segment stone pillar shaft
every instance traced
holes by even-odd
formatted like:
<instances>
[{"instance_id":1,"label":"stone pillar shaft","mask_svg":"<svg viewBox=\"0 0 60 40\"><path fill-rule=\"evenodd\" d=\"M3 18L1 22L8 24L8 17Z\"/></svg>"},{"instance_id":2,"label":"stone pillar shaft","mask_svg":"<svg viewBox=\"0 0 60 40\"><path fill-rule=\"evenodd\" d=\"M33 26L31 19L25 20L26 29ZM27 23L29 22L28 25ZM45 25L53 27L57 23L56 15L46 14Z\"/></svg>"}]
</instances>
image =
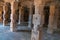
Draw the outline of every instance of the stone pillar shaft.
<instances>
[{"instance_id":1,"label":"stone pillar shaft","mask_svg":"<svg viewBox=\"0 0 60 40\"><path fill-rule=\"evenodd\" d=\"M29 18L29 22L28 27L32 28L30 27L32 27L32 14L33 16L32 11L32 7L30 7Z\"/></svg>"},{"instance_id":2,"label":"stone pillar shaft","mask_svg":"<svg viewBox=\"0 0 60 40\"><path fill-rule=\"evenodd\" d=\"M18 24L20 24L21 18L21 9L19 7L19 20Z\"/></svg>"},{"instance_id":3,"label":"stone pillar shaft","mask_svg":"<svg viewBox=\"0 0 60 40\"><path fill-rule=\"evenodd\" d=\"M44 6L42 5L36 5L35 8L35 14L33 16L33 21L34 27L32 31L32 35L31 40L42 40L42 35L43 37L42 33L43 34L42 28L44 21L43 23L44 19L43 10Z\"/></svg>"},{"instance_id":4,"label":"stone pillar shaft","mask_svg":"<svg viewBox=\"0 0 60 40\"><path fill-rule=\"evenodd\" d=\"M8 8L6 2L3 7L3 26L7 25L7 14Z\"/></svg>"},{"instance_id":5,"label":"stone pillar shaft","mask_svg":"<svg viewBox=\"0 0 60 40\"><path fill-rule=\"evenodd\" d=\"M13 31L13 32L17 30L17 26L16 28L17 24L17 15L16 11L18 10L18 3L16 2L12 2L11 5L11 21L10 30Z\"/></svg>"},{"instance_id":6,"label":"stone pillar shaft","mask_svg":"<svg viewBox=\"0 0 60 40\"><path fill-rule=\"evenodd\" d=\"M19 10L19 23L20 25L23 20L23 14L22 10L23 12L22 8L23 9L20 5Z\"/></svg>"},{"instance_id":7,"label":"stone pillar shaft","mask_svg":"<svg viewBox=\"0 0 60 40\"><path fill-rule=\"evenodd\" d=\"M52 5L50 7L50 12L49 21L48 28L47 32L51 34L53 33L54 29L54 22L55 18L54 20L55 11L55 7L56 6Z\"/></svg>"}]
</instances>

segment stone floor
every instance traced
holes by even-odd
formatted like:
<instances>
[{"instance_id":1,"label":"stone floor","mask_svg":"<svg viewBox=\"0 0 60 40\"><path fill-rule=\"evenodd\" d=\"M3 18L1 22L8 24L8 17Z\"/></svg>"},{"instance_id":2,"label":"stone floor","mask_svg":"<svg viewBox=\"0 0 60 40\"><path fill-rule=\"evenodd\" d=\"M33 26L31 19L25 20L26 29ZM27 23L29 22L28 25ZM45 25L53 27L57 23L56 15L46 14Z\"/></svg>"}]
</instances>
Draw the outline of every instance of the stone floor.
<instances>
[{"instance_id":1,"label":"stone floor","mask_svg":"<svg viewBox=\"0 0 60 40\"><path fill-rule=\"evenodd\" d=\"M11 32L9 28L9 25L8 25L4 27L3 28L3 24L0 23L0 40L31 40L31 32ZM46 29L44 29L43 32L44 36L43 34L43 40L60 40L60 33L56 32L53 34L47 34ZM19 27L20 27L20 26L19 25ZM19 28L18 27L18 29L19 29Z\"/></svg>"},{"instance_id":2,"label":"stone floor","mask_svg":"<svg viewBox=\"0 0 60 40\"><path fill-rule=\"evenodd\" d=\"M9 25L4 27L3 26L0 22L0 40L30 40L31 36L30 34L32 33L29 32L11 32L9 28Z\"/></svg>"},{"instance_id":3,"label":"stone floor","mask_svg":"<svg viewBox=\"0 0 60 40\"><path fill-rule=\"evenodd\" d=\"M56 31L52 34L48 34L44 28L43 35L44 33L43 38L43 40L60 40L60 32L56 32Z\"/></svg>"}]
</instances>

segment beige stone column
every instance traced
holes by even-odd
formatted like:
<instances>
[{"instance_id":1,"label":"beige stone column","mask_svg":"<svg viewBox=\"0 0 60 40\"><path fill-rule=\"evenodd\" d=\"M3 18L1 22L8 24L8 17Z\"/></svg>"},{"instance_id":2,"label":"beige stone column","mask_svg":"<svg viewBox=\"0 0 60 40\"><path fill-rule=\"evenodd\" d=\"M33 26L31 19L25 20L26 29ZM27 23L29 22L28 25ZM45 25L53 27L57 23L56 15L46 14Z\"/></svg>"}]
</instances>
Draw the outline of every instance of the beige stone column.
<instances>
[{"instance_id":1,"label":"beige stone column","mask_svg":"<svg viewBox=\"0 0 60 40\"><path fill-rule=\"evenodd\" d=\"M3 26L7 25L8 23L7 19L7 15L8 7L6 3L4 3L3 10Z\"/></svg>"},{"instance_id":2,"label":"beige stone column","mask_svg":"<svg viewBox=\"0 0 60 40\"><path fill-rule=\"evenodd\" d=\"M22 7L19 7L19 24L21 24L21 21L22 17L21 19L22 11Z\"/></svg>"},{"instance_id":3,"label":"beige stone column","mask_svg":"<svg viewBox=\"0 0 60 40\"><path fill-rule=\"evenodd\" d=\"M23 6L22 6L20 7L19 8L20 19L20 24L21 24L25 21L23 19L24 11Z\"/></svg>"},{"instance_id":4,"label":"beige stone column","mask_svg":"<svg viewBox=\"0 0 60 40\"><path fill-rule=\"evenodd\" d=\"M28 27L31 28L32 26L32 16L33 18L32 10L32 6L30 7L29 18Z\"/></svg>"},{"instance_id":5,"label":"beige stone column","mask_svg":"<svg viewBox=\"0 0 60 40\"><path fill-rule=\"evenodd\" d=\"M55 8L54 20L54 30L58 29L57 28L58 23L56 22L58 22L59 14L58 7L56 10Z\"/></svg>"},{"instance_id":6,"label":"beige stone column","mask_svg":"<svg viewBox=\"0 0 60 40\"><path fill-rule=\"evenodd\" d=\"M18 24L20 24L21 18L21 8L19 6L19 20Z\"/></svg>"},{"instance_id":7,"label":"beige stone column","mask_svg":"<svg viewBox=\"0 0 60 40\"><path fill-rule=\"evenodd\" d=\"M16 11L18 10L18 2L14 1L16 2L12 2L11 5L11 19L10 30L14 32L15 31L17 30L17 15Z\"/></svg>"},{"instance_id":8,"label":"beige stone column","mask_svg":"<svg viewBox=\"0 0 60 40\"><path fill-rule=\"evenodd\" d=\"M50 5L50 12L49 21L47 33L52 34L54 30L54 26L55 28L54 24L55 20L54 22L55 18L54 20L55 12L55 5Z\"/></svg>"},{"instance_id":9,"label":"beige stone column","mask_svg":"<svg viewBox=\"0 0 60 40\"><path fill-rule=\"evenodd\" d=\"M24 8L25 7L21 6L20 11L21 15L20 13L20 24L23 25L24 25Z\"/></svg>"},{"instance_id":10,"label":"beige stone column","mask_svg":"<svg viewBox=\"0 0 60 40\"><path fill-rule=\"evenodd\" d=\"M58 26L60 22L59 20L60 12L60 8L59 10L60 5L58 5L56 4L55 16L54 18L55 18L54 22L55 20L54 25L55 23L54 28L57 29L58 29L59 26Z\"/></svg>"},{"instance_id":11,"label":"beige stone column","mask_svg":"<svg viewBox=\"0 0 60 40\"><path fill-rule=\"evenodd\" d=\"M42 5L36 5L35 8L35 14L33 16L33 22L34 26L32 31L31 40L42 40L43 33L42 26L43 28L44 19L43 10L44 6Z\"/></svg>"}]
</instances>

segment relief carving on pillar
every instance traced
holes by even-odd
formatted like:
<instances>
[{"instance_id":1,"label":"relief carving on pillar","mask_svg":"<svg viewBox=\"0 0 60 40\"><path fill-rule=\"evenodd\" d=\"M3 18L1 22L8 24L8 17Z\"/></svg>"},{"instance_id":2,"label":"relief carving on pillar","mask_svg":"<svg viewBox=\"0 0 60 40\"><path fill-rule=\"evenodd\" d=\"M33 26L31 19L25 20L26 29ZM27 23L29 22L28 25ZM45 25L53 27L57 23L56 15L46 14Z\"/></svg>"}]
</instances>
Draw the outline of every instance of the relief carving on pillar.
<instances>
[{"instance_id":1,"label":"relief carving on pillar","mask_svg":"<svg viewBox=\"0 0 60 40\"><path fill-rule=\"evenodd\" d=\"M40 14L36 14L34 15L33 16L33 20L34 28L35 30L39 27L37 26L40 25L40 21L41 17L40 19Z\"/></svg>"},{"instance_id":2,"label":"relief carving on pillar","mask_svg":"<svg viewBox=\"0 0 60 40\"><path fill-rule=\"evenodd\" d=\"M39 27L40 23L40 18L41 20L40 14L36 14L34 15L33 16L33 22L34 26L32 32L31 40L41 40L39 39L40 37L40 29L39 31L40 25Z\"/></svg>"}]
</instances>

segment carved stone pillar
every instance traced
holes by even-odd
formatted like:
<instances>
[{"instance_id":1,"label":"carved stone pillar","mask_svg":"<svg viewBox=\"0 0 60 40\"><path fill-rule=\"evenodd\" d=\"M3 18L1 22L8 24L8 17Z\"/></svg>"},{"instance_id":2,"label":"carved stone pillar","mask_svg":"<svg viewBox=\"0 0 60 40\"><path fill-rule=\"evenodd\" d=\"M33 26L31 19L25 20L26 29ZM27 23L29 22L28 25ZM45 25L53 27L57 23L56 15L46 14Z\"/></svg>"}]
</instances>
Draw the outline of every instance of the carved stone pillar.
<instances>
[{"instance_id":1,"label":"carved stone pillar","mask_svg":"<svg viewBox=\"0 0 60 40\"><path fill-rule=\"evenodd\" d=\"M43 21L44 17L43 14L43 10L44 6L42 5L36 5L35 8L35 14L33 16L33 22L34 26L32 32L31 40L42 40L42 35L43 37L42 33L43 34L42 28L43 24L44 19Z\"/></svg>"},{"instance_id":2,"label":"carved stone pillar","mask_svg":"<svg viewBox=\"0 0 60 40\"><path fill-rule=\"evenodd\" d=\"M22 20L21 22L22 18L21 15L22 17L22 7L19 7L19 24L21 24Z\"/></svg>"},{"instance_id":3,"label":"carved stone pillar","mask_svg":"<svg viewBox=\"0 0 60 40\"><path fill-rule=\"evenodd\" d=\"M54 18L54 30L58 29L57 28L58 23L56 22L58 22L59 14L58 8L57 8L53 11L55 11Z\"/></svg>"},{"instance_id":4,"label":"carved stone pillar","mask_svg":"<svg viewBox=\"0 0 60 40\"><path fill-rule=\"evenodd\" d=\"M17 30L17 26L16 28L17 24L17 14L18 6L18 2L14 1L16 2L12 2L11 5L11 21L10 30L14 32L15 31Z\"/></svg>"},{"instance_id":5,"label":"carved stone pillar","mask_svg":"<svg viewBox=\"0 0 60 40\"><path fill-rule=\"evenodd\" d=\"M53 28L58 29L60 28L60 5L56 5L56 9L55 12L56 10L55 15L55 21L54 19L55 23L54 22L55 26L55 27Z\"/></svg>"},{"instance_id":6,"label":"carved stone pillar","mask_svg":"<svg viewBox=\"0 0 60 40\"><path fill-rule=\"evenodd\" d=\"M32 15L33 17L32 10L32 6L30 7L29 18L29 22L28 27L31 28L32 26Z\"/></svg>"},{"instance_id":7,"label":"carved stone pillar","mask_svg":"<svg viewBox=\"0 0 60 40\"><path fill-rule=\"evenodd\" d=\"M54 22L55 18L54 20L55 14L55 5L50 5L50 12L49 21L47 33L52 34L54 30L54 29L55 25L54 27L55 20Z\"/></svg>"},{"instance_id":8,"label":"carved stone pillar","mask_svg":"<svg viewBox=\"0 0 60 40\"><path fill-rule=\"evenodd\" d=\"M20 24L21 12L20 6L19 8L19 20L18 24Z\"/></svg>"},{"instance_id":9,"label":"carved stone pillar","mask_svg":"<svg viewBox=\"0 0 60 40\"><path fill-rule=\"evenodd\" d=\"M23 20L24 16L24 8L25 7L21 6L20 10L21 12L21 14L20 21L21 19L20 24L22 24L24 23L24 18Z\"/></svg>"},{"instance_id":10,"label":"carved stone pillar","mask_svg":"<svg viewBox=\"0 0 60 40\"><path fill-rule=\"evenodd\" d=\"M7 20L7 15L8 7L6 3L4 3L3 10L3 26L7 25L8 21Z\"/></svg>"}]
</instances>

